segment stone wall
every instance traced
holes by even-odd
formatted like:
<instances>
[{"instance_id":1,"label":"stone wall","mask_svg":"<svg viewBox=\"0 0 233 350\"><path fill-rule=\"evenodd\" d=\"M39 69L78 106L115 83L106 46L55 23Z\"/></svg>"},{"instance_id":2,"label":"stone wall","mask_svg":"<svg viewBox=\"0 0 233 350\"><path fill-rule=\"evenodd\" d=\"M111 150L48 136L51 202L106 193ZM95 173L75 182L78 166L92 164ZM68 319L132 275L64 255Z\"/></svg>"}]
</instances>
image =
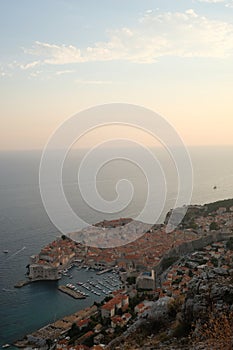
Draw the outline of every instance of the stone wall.
<instances>
[{"instance_id":1,"label":"stone wall","mask_svg":"<svg viewBox=\"0 0 233 350\"><path fill-rule=\"evenodd\" d=\"M182 244L169 250L162 258L160 261L154 268L155 271L157 276L164 272L163 269L163 264L166 259L176 257L180 257L186 254L202 249L206 246L215 242L220 241L228 240L229 238L233 236L232 232L231 234L219 231L215 231L210 234L203 235L203 236L195 240L187 242L185 242Z\"/></svg>"}]
</instances>

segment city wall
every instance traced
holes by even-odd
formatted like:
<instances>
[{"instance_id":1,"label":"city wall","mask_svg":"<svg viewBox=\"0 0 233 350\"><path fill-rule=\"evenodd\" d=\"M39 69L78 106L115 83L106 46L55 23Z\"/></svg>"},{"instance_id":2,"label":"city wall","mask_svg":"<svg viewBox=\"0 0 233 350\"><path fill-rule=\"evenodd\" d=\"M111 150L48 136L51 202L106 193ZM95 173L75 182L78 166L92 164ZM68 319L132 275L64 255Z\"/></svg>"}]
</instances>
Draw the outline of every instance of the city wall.
<instances>
[{"instance_id":1,"label":"city wall","mask_svg":"<svg viewBox=\"0 0 233 350\"><path fill-rule=\"evenodd\" d=\"M171 249L166 253L164 255L160 261L155 267L154 269L156 273L156 277L157 276L164 272L163 265L164 262L169 258L178 257L182 257L183 255L191 253L197 250L203 249L206 246L215 242L220 241L228 240L231 237L233 237L233 233L229 233L221 232L216 231L201 237L195 240L187 242L185 242L178 246Z\"/></svg>"}]
</instances>

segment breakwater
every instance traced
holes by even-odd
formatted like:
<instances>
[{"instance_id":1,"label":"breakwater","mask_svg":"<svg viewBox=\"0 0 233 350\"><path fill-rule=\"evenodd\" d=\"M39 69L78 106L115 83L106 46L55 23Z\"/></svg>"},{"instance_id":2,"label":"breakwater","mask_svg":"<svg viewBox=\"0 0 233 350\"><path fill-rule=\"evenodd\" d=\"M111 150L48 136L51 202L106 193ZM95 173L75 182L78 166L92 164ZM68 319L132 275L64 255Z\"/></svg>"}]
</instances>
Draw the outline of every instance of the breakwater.
<instances>
[{"instance_id":1,"label":"breakwater","mask_svg":"<svg viewBox=\"0 0 233 350\"><path fill-rule=\"evenodd\" d=\"M76 291L71 289L66 286L62 285L61 284L58 288L60 291L76 299L85 299L86 297L86 296Z\"/></svg>"}]
</instances>

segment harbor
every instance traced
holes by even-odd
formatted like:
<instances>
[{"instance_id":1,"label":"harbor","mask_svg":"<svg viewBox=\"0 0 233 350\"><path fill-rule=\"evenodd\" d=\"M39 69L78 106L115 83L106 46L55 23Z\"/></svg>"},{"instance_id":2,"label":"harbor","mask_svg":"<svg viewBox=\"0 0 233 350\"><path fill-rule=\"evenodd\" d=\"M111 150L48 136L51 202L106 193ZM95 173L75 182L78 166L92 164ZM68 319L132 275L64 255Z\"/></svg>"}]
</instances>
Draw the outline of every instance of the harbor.
<instances>
[{"instance_id":1,"label":"harbor","mask_svg":"<svg viewBox=\"0 0 233 350\"><path fill-rule=\"evenodd\" d=\"M104 278L95 278L92 274L90 279L85 280L87 281L76 281L75 284L71 283L66 283L66 285L59 285L58 288L60 291L76 299L84 299L88 297L92 294L99 296L106 296L110 295L113 291L118 289L121 287L121 283L118 277L111 275L110 272L114 269L111 268L107 269L101 270L96 273L96 277L105 274ZM68 275L70 269L74 269L80 271L80 266L75 265L71 264L68 268L63 271L63 280L68 278L73 280L73 276L70 272ZM90 271L90 269L85 267L85 271Z\"/></svg>"},{"instance_id":2,"label":"harbor","mask_svg":"<svg viewBox=\"0 0 233 350\"><path fill-rule=\"evenodd\" d=\"M120 288L121 284L117 274L112 272L106 272L101 275L97 275L98 270L84 268L77 264L71 264L66 270L59 281L38 281L35 283L31 283L20 289L15 289L16 297L25 293L30 295L34 299L42 298L38 295L45 295L46 299L43 298L43 302L38 304L30 309L30 304L24 305L24 310L28 308L28 314L31 318L29 319L30 327L26 328L26 332L15 335L5 339L5 343L13 344L18 347L24 348L28 344L25 338L25 334L34 336L49 335L56 338L57 335L68 329L74 320L80 316L80 312L94 304L94 302L100 302L113 291ZM35 319L32 314L42 315L42 311L48 318ZM50 314L46 313L49 306L50 308ZM67 289L67 285L71 286ZM19 303L19 307L22 305ZM77 298L73 296L74 294Z\"/></svg>"}]
</instances>

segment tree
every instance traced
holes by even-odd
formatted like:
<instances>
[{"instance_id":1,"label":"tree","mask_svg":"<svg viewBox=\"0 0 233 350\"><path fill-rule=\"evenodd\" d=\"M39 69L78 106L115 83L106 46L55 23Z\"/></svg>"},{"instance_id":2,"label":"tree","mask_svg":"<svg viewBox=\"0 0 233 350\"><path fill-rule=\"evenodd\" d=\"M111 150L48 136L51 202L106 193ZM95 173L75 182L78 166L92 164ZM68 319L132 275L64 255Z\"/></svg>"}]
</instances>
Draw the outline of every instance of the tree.
<instances>
[{"instance_id":1,"label":"tree","mask_svg":"<svg viewBox=\"0 0 233 350\"><path fill-rule=\"evenodd\" d=\"M80 334L80 330L76 323L73 323L70 330L68 331L68 335L71 339L72 338Z\"/></svg>"},{"instance_id":2,"label":"tree","mask_svg":"<svg viewBox=\"0 0 233 350\"><path fill-rule=\"evenodd\" d=\"M123 314L122 308L119 308L116 313L117 315L122 316Z\"/></svg>"},{"instance_id":3,"label":"tree","mask_svg":"<svg viewBox=\"0 0 233 350\"><path fill-rule=\"evenodd\" d=\"M226 245L227 249L232 250L233 250L233 237L232 237L227 241Z\"/></svg>"},{"instance_id":4,"label":"tree","mask_svg":"<svg viewBox=\"0 0 233 350\"><path fill-rule=\"evenodd\" d=\"M136 277L134 276L129 276L131 277L127 277L127 281L129 285L132 285L136 283Z\"/></svg>"},{"instance_id":5,"label":"tree","mask_svg":"<svg viewBox=\"0 0 233 350\"><path fill-rule=\"evenodd\" d=\"M218 224L214 221L213 222L212 221L209 227L209 228L211 231L214 230L218 230L219 228Z\"/></svg>"},{"instance_id":6,"label":"tree","mask_svg":"<svg viewBox=\"0 0 233 350\"><path fill-rule=\"evenodd\" d=\"M190 222L189 223L190 228L192 228L194 230L198 229L198 225L196 224L194 219L192 218Z\"/></svg>"},{"instance_id":7,"label":"tree","mask_svg":"<svg viewBox=\"0 0 233 350\"><path fill-rule=\"evenodd\" d=\"M47 347L48 345L48 350L49 350L53 343L53 341L49 338L47 338L46 341Z\"/></svg>"}]
</instances>

